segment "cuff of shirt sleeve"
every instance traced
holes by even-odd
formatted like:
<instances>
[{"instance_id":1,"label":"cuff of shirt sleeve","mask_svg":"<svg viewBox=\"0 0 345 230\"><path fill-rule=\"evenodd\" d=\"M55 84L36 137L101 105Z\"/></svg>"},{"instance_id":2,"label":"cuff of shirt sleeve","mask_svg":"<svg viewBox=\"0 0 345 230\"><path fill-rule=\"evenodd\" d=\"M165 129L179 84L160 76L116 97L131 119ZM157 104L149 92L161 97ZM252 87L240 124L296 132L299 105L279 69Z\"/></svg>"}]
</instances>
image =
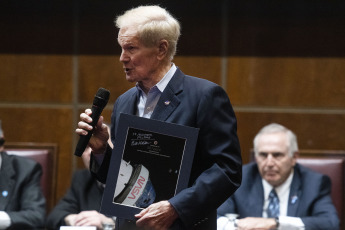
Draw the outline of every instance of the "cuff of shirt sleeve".
<instances>
[{"instance_id":1,"label":"cuff of shirt sleeve","mask_svg":"<svg viewBox=\"0 0 345 230\"><path fill-rule=\"evenodd\" d=\"M304 224L301 219L302 218L297 217L281 216L279 216L279 230L300 230L304 229Z\"/></svg>"},{"instance_id":2,"label":"cuff of shirt sleeve","mask_svg":"<svg viewBox=\"0 0 345 230\"><path fill-rule=\"evenodd\" d=\"M6 212L2 211L0 211L0 229L7 229L11 224L11 220L9 216Z\"/></svg>"}]
</instances>

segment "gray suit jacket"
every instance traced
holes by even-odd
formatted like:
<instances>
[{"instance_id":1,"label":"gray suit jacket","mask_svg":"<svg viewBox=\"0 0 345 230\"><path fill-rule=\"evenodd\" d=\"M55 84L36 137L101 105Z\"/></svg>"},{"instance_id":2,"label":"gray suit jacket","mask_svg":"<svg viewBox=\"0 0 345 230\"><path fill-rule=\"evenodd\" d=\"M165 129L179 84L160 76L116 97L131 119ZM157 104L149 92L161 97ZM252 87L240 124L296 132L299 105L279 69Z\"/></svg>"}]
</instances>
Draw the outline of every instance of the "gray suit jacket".
<instances>
[{"instance_id":1,"label":"gray suit jacket","mask_svg":"<svg viewBox=\"0 0 345 230\"><path fill-rule=\"evenodd\" d=\"M339 229L339 221L336 210L332 202L330 194L331 190L331 182L328 176L320 174L298 164L296 164L295 168L289 196L288 211L287 215L293 217L300 217L304 224L306 230L335 230ZM243 182L240 188L225 202L218 208L218 215L221 216L227 213L235 213L239 214L239 218L252 217L262 217L264 200L262 180L256 163L251 163L243 167Z\"/></svg>"},{"instance_id":2,"label":"gray suit jacket","mask_svg":"<svg viewBox=\"0 0 345 230\"><path fill-rule=\"evenodd\" d=\"M190 178L190 187L184 190L169 200L179 214L178 226L184 229L205 229L209 230L216 229L216 209L228 197L235 192L240 185L241 181L241 172L242 165L239 142L237 135L237 121L229 99L225 91L219 86L207 80L189 76L183 74L181 70L177 70L161 96L150 119L159 120L192 127L199 128L199 135ZM116 130L120 113L125 113L135 115L137 111L138 93L136 88L132 88L118 98L113 108L111 135L114 143L116 136ZM90 168L97 174L100 181L105 180L107 170L109 163L106 156L100 169L95 165Z\"/></svg>"},{"instance_id":3,"label":"gray suit jacket","mask_svg":"<svg viewBox=\"0 0 345 230\"><path fill-rule=\"evenodd\" d=\"M0 188L1 192L0 197L0 210L6 212L10 217L12 223L10 229L37 229L44 226L45 208L45 199L40 186L40 180L42 173L42 169L40 165L33 160L18 156L5 154L7 153L1 151L2 162L0 176Z\"/></svg>"}]
</instances>

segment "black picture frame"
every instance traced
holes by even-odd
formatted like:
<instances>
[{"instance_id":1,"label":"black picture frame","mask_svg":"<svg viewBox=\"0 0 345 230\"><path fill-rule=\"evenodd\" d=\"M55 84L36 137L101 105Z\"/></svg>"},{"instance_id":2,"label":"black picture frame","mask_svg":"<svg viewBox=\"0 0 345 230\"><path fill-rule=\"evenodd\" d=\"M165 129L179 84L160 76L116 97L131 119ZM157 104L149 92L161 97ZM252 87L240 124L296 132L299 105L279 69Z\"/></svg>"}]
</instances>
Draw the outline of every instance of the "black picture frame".
<instances>
[{"instance_id":1,"label":"black picture frame","mask_svg":"<svg viewBox=\"0 0 345 230\"><path fill-rule=\"evenodd\" d=\"M155 202L169 199L184 189L188 187L188 184L198 137L199 129L192 127L185 126L121 113L118 124L116 138L110 162L105 189L103 195L100 212L108 216L114 216L130 220L135 220L134 215L140 212L144 207L138 207L134 204L123 204L136 196L135 190L136 186L143 186L138 176L138 180L133 180L133 172L143 166L149 173L149 180L153 187L155 192ZM121 162L131 165L133 169L130 183L125 184L126 188L124 189L119 185L117 185ZM121 193L116 196L116 185ZM119 200L120 195L123 197ZM122 183L120 178L119 183Z\"/></svg>"}]
</instances>

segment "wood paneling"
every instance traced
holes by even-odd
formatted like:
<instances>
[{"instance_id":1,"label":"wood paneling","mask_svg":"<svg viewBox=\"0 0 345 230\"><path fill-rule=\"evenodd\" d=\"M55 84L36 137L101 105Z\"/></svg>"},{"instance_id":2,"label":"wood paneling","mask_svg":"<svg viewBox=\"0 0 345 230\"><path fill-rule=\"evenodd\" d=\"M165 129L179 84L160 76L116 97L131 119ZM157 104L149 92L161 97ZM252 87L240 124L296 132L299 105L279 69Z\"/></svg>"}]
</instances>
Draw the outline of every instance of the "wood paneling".
<instances>
[{"instance_id":1,"label":"wood paneling","mask_svg":"<svg viewBox=\"0 0 345 230\"><path fill-rule=\"evenodd\" d=\"M246 106L283 106L306 107L332 107L345 108L345 80L344 76L345 70L345 58L286 58L238 57L229 58L228 83L227 89L235 105Z\"/></svg>"},{"instance_id":2,"label":"wood paneling","mask_svg":"<svg viewBox=\"0 0 345 230\"><path fill-rule=\"evenodd\" d=\"M207 57L191 56L187 57L181 56L177 56L174 60L175 64L187 75L195 76L209 80L221 85L221 58L219 57Z\"/></svg>"},{"instance_id":3,"label":"wood paneling","mask_svg":"<svg viewBox=\"0 0 345 230\"><path fill-rule=\"evenodd\" d=\"M19 102L60 103L68 103L72 101L72 57L67 55L26 55L2 54L0 57L1 68L0 69L0 83L1 87L0 94L0 102Z\"/></svg>"},{"instance_id":4,"label":"wood paneling","mask_svg":"<svg viewBox=\"0 0 345 230\"><path fill-rule=\"evenodd\" d=\"M345 132L345 113L341 114L323 114L319 113L312 114L300 112L301 113L292 113L287 110L286 112L240 112L235 110L238 121L238 131L242 152L242 156L245 163L249 162L250 151L253 147L253 140L258 131L264 126L270 123L278 123L285 126L291 130L296 134L300 150L301 149L317 149L340 150L345 150L345 144L344 140Z\"/></svg>"},{"instance_id":5,"label":"wood paneling","mask_svg":"<svg viewBox=\"0 0 345 230\"><path fill-rule=\"evenodd\" d=\"M129 83L126 79L124 71L122 65L119 61L119 56L102 56L98 55L94 56L90 55L84 55L79 57L79 79L78 83L79 97L79 102L84 103L92 103L94 97L99 87L105 88L109 90L111 94L110 95L109 104L114 102L116 98L127 90L135 85L134 83Z\"/></svg>"},{"instance_id":6,"label":"wood paneling","mask_svg":"<svg viewBox=\"0 0 345 230\"><path fill-rule=\"evenodd\" d=\"M71 159L73 155L72 148L72 140L74 136L74 129L72 121L73 117L71 108L60 107L58 108L40 108L36 107L20 108L0 107L0 118L2 121L2 126L6 141L11 142L24 142L47 143L56 143L58 146L58 162L57 185L57 192L56 190L57 199L61 197L65 192L69 185L69 181L72 173L72 161Z\"/></svg>"}]
</instances>

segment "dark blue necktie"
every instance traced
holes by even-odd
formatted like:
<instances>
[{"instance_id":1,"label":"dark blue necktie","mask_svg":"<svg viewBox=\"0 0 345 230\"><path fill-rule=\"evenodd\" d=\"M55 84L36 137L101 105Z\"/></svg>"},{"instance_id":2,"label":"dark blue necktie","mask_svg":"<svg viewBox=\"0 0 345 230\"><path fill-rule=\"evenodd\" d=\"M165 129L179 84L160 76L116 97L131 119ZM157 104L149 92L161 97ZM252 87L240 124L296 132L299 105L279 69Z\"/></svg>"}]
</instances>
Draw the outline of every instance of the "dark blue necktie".
<instances>
[{"instance_id":1,"label":"dark blue necktie","mask_svg":"<svg viewBox=\"0 0 345 230\"><path fill-rule=\"evenodd\" d=\"M267 216L270 218L274 218L279 216L279 199L277 195L275 190L273 188L269 195L269 204L267 210Z\"/></svg>"}]
</instances>

